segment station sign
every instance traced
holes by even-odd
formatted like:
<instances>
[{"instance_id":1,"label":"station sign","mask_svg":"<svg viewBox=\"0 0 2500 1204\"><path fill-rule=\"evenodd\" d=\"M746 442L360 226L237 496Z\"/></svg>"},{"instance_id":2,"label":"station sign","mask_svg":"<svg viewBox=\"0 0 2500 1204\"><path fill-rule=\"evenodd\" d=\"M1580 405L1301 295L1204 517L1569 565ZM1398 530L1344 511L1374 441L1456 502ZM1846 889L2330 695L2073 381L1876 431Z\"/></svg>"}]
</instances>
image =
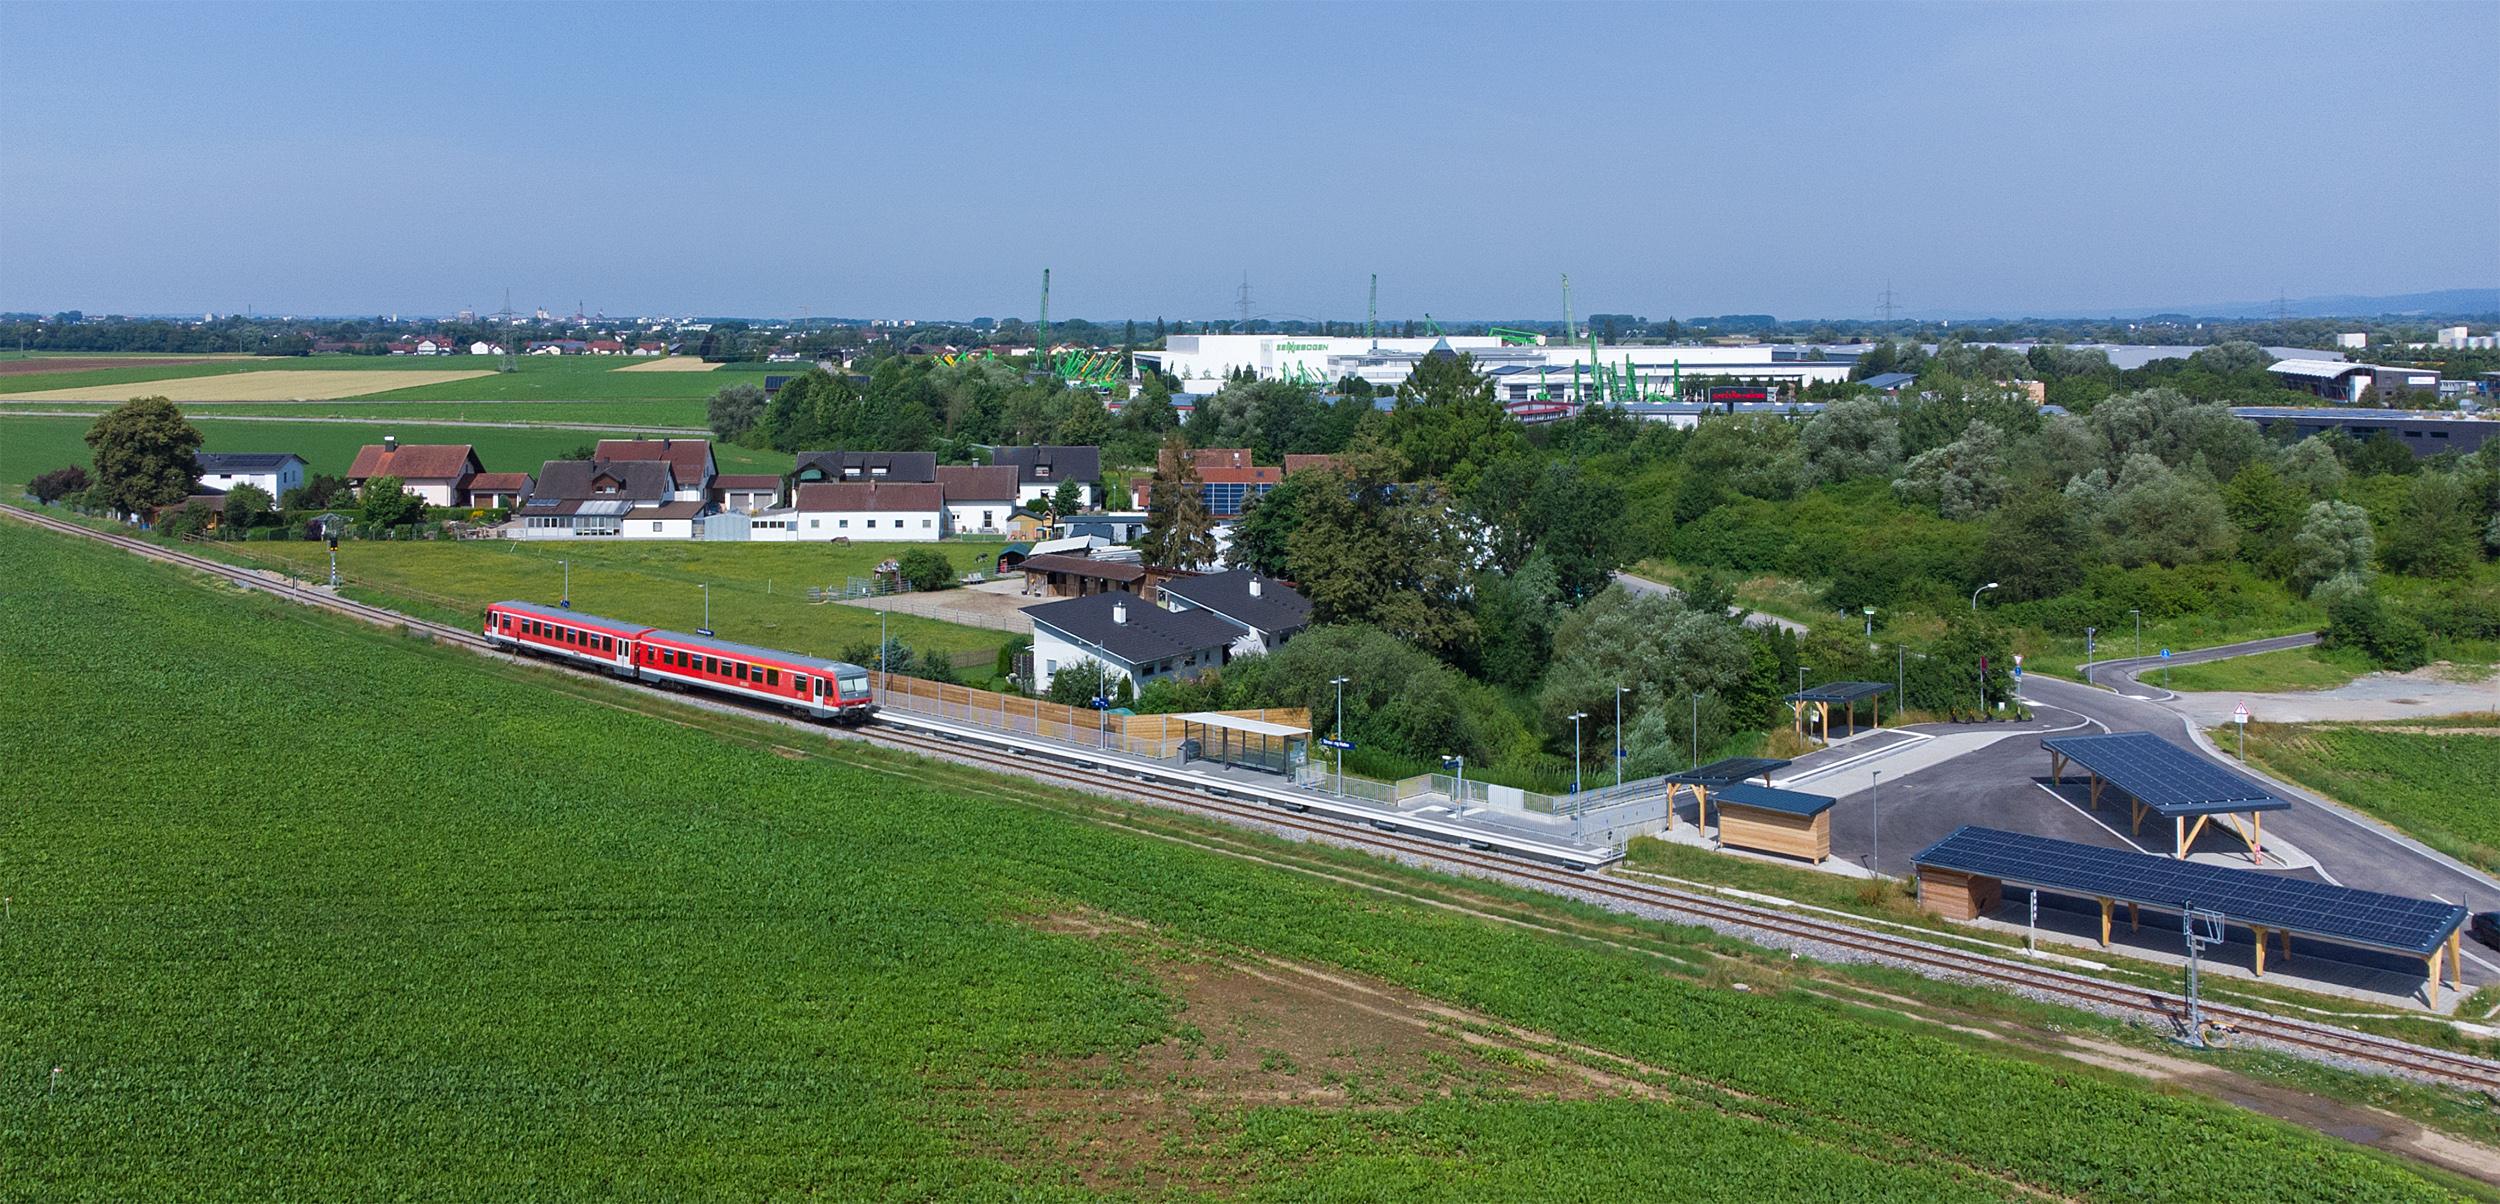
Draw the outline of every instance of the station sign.
<instances>
[{"instance_id":1,"label":"station sign","mask_svg":"<svg viewBox=\"0 0 2500 1204\"><path fill-rule=\"evenodd\" d=\"M1356 748L1355 742L1333 738L1324 738L1319 742L1325 747L1342 751L1350 751Z\"/></svg>"}]
</instances>

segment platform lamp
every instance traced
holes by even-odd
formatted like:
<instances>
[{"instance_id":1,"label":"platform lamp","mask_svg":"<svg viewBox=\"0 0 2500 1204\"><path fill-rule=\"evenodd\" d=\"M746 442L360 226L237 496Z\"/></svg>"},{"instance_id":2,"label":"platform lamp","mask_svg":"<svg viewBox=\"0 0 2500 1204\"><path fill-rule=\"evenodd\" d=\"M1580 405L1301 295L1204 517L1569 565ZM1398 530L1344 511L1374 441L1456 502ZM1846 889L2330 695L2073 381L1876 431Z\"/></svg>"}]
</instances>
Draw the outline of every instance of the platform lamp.
<instances>
[{"instance_id":1,"label":"platform lamp","mask_svg":"<svg viewBox=\"0 0 2500 1204\"><path fill-rule=\"evenodd\" d=\"M1338 745L1335 749L1337 768L1337 789L1339 794L1344 794L1343 752L1343 687L1351 679L1342 675L1330 679L1330 684L1335 687L1336 711L1334 738Z\"/></svg>"},{"instance_id":2,"label":"platform lamp","mask_svg":"<svg viewBox=\"0 0 2500 1204\"><path fill-rule=\"evenodd\" d=\"M710 637L714 635L710 625L709 610L709 583L699 583L697 587L702 593L703 603L703 622L698 631L702 636Z\"/></svg>"},{"instance_id":3,"label":"platform lamp","mask_svg":"<svg viewBox=\"0 0 2500 1204\"><path fill-rule=\"evenodd\" d=\"M1615 785L1620 789L1623 779L1623 765L1627 751L1623 744L1622 721L1622 704L1623 696L1630 691L1631 687L1618 685L1615 690L1615 718L1612 753L1615 766Z\"/></svg>"},{"instance_id":4,"label":"platform lamp","mask_svg":"<svg viewBox=\"0 0 2500 1204\"><path fill-rule=\"evenodd\" d=\"M1574 731L1574 778L1572 791L1575 796L1579 794L1582 788L1581 765L1582 756L1581 721L1586 718L1586 712L1575 712L1566 717L1572 722ZM1574 810L1575 816L1579 810L1575 804Z\"/></svg>"},{"instance_id":5,"label":"platform lamp","mask_svg":"<svg viewBox=\"0 0 2500 1204\"><path fill-rule=\"evenodd\" d=\"M1865 618L1866 637L1871 643L1872 631L1872 619L1878 609L1871 605L1862 606L1862 612Z\"/></svg>"},{"instance_id":6,"label":"platform lamp","mask_svg":"<svg viewBox=\"0 0 2500 1204\"><path fill-rule=\"evenodd\" d=\"M2139 659L2143 654L2142 647L2143 643L2141 628L2141 608L2132 608L2130 613L2134 620L2135 632L2135 644L2134 655Z\"/></svg>"},{"instance_id":7,"label":"platform lamp","mask_svg":"<svg viewBox=\"0 0 2500 1204\"><path fill-rule=\"evenodd\" d=\"M561 608L569 609L569 559L560 559L558 563L563 571L563 588L560 603Z\"/></svg>"}]
</instances>

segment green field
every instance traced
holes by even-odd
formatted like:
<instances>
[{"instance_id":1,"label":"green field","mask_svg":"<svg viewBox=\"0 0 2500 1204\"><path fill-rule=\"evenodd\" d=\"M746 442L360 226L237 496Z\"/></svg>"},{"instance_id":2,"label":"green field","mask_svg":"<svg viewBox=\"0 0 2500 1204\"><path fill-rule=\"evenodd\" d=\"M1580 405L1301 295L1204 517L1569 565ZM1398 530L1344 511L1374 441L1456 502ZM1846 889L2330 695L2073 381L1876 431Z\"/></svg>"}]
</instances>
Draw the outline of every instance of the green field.
<instances>
[{"instance_id":1,"label":"green field","mask_svg":"<svg viewBox=\"0 0 2500 1204\"><path fill-rule=\"evenodd\" d=\"M671 427L701 432L706 426L706 407L700 399L683 400L401 401L393 393L313 402L182 403L186 413L196 416L245 416L589 424ZM115 402L26 402L0 397L0 416L15 411L103 413Z\"/></svg>"},{"instance_id":2,"label":"green field","mask_svg":"<svg viewBox=\"0 0 2500 1204\"><path fill-rule=\"evenodd\" d=\"M619 371L650 360L630 357L521 356L517 372L369 395L365 398L402 401L529 400L698 401L733 383L762 383L767 373L750 369L691 372ZM325 355L297 357L250 357L205 364L152 367L104 367L71 371L0 375L0 396L57 389L265 371L345 371L485 370L497 366L498 357L446 356L442 357Z\"/></svg>"},{"instance_id":3,"label":"green field","mask_svg":"<svg viewBox=\"0 0 2500 1204\"><path fill-rule=\"evenodd\" d=\"M528 541L487 540L450 542L358 541L343 543L338 560L343 581L364 598L445 622L470 623L490 603L518 598L553 605L562 596L568 560L573 606L584 612L681 630L704 625L703 583L710 585L710 627L724 638L828 656L879 638L879 614L853 605L807 602L805 588L843 585L849 577L868 577L874 565L914 547L935 547L965 573L996 556L995 544L893 544ZM889 618L891 636L914 648L954 654L993 653L1009 638L1006 633L897 614ZM234 560L284 569L306 579L327 579L328 551L317 541L210 543L200 549ZM986 659L977 676L989 676Z\"/></svg>"},{"instance_id":4,"label":"green field","mask_svg":"<svg viewBox=\"0 0 2500 1204\"><path fill-rule=\"evenodd\" d=\"M10 1194L26 1198L1057 1198L1205 1194L1254 1198L2394 1200L2458 1198L2456 1188L2374 1154L2249 1113L1783 987L1767 959L1727 990L1724 941L1544 903L1554 923L1611 924L1606 942L1520 927L1097 824L1030 787L838 745L813 758L675 723L616 706L647 694L465 655L226 589L108 550L0 524L0 666L15 694L0 728L9 917L0 920L0 1130ZM1303 972L1336 975L1296 1013L1258 1010ZM1343 857L1343 873L1396 874L1415 892L1442 890L1424 876ZM1443 1017L1417 1026L1362 1027L1382 1010ZM1234 833L1278 859L1299 851Z\"/></svg>"},{"instance_id":5,"label":"green field","mask_svg":"<svg viewBox=\"0 0 2500 1204\"><path fill-rule=\"evenodd\" d=\"M2344 659L2314 648L2297 648L2180 666L2167 670L2167 685L2173 690L2208 692L2287 692L2331 689L2348 683L2369 670L2365 664L2345 664ZM2164 682L2164 671L2154 670L2139 674L2147 681Z\"/></svg>"},{"instance_id":6,"label":"green field","mask_svg":"<svg viewBox=\"0 0 2500 1204\"><path fill-rule=\"evenodd\" d=\"M468 443L474 445L486 471L536 473L544 462L602 437L595 431L432 425L395 421L360 423L245 421L204 416L198 408L185 413L204 435L203 451L289 451L306 457L311 472L344 475L360 447L394 433L404 442ZM83 436L93 420L81 418L11 416L0 410L0 485L20 485L38 474L67 464L91 464ZM722 472L783 473L792 465L789 454L748 449L715 442L714 454Z\"/></svg>"},{"instance_id":7,"label":"green field","mask_svg":"<svg viewBox=\"0 0 2500 1204\"><path fill-rule=\"evenodd\" d=\"M2246 734L2248 759L2270 771L2372 815L2438 849L2487 870L2500 870L2500 714L2392 724L2248 724Z\"/></svg>"}]
</instances>

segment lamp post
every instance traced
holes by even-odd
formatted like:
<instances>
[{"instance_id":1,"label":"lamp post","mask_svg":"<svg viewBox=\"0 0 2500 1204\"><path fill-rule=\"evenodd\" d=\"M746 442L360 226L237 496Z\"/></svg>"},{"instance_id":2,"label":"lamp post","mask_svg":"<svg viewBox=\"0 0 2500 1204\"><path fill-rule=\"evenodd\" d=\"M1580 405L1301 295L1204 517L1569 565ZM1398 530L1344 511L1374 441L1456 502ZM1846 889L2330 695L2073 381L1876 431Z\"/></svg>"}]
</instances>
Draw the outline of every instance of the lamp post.
<instances>
[{"instance_id":1,"label":"lamp post","mask_svg":"<svg viewBox=\"0 0 2500 1204\"><path fill-rule=\"evenodd\" d=\"M1630 691L1629 687L1619 685L1615 691L1615 718L1612 753L1615 766L1615 785L1620 789L1623 779L1623 765L1626 750L1622 743L1623 735L1621 729L1623 696Z\"/></svg>"},{"instance_id":2,"label":"lamp post","mask_svg":"<svg viewBox=\"0 0 2500 1204\"><path fill-rule=\"evenodd\" d=\"M1442 762L1445 768L1454 768L1456 773L1456 783L1453 789L1453 804L1463 811L1465 805L1464 784L1464 754L1443 755Z\"/></svg>"},{"instance_id":3,"label":"lamp post","mask_svg":"<svg viewBox=\"0 0 2500 1204\"><path fill-rule=\"evenodd\" d=\"M1974 590L1971 597L1970 608L1972 612L1976 612L1977 601L1980 594L2000 588L2000 583L1992 581Z\"/></svg>"},{"instance_id":4,"label":"lamp post","mask_svg":"<svg viewBox=\"0 0 2500 1204\"><path fill-rule=\"evenodd\" d=\"M1796 714L1800 730L1801 737L1805 735L1805 719L1804 700L1800 698L1796 702L1797 709ZM1801 663L1799 667L1799 677L1798 692L1801 696L1805 690L1805 683L1810 667Z\"/></svg>"},{"instance_id":5,"label":"lamp post","mask_svg":"<svg viewBox=\"0 0 2500 1204\"><path fill-rule=\"evenodd\" d=\"M2096 650L2096 643L2097 627L2087 626L2086 630L2087 642L2087 651L2086 662L2089 663L2094 657Z\"/></svg>"},{"instance_id":6,"label":"lamp post","mask_svg":"<svg viewBox=\"0 0 2500 1204\"><path fill-rule=\"evenodd\" d=\"M560 605L564 608L569 609L569 559L560 559L559 564L563 570L563 590Z\"/></svg>"},{"instance_id":7,"label":"lamp post","mask_svg":"<svg viewBox=\"0 0 2500 1204\"><path fill-rule=\"evenodd\" d=\"M890 639L888 635L888 611L880 608L880 643L878 653L880 677L879 688L881 692L890 687L890 676L887 670Z\"/></svg>"},{"instance_id":8,"label":"lamp post","mask_svg":"<svg viewBox=\"0 0 2500 1204\"><path fill-rule=\"evenodd\" d=\"M1581 721L1586 717L1586 712L1576 712L1568 716L1573 725L1574 733L1574 778L1572 791L1575 796L1580 793L1582 781L1581 773L1582 767ZM1575 804L1574 813L1578 813L1579 809Z\"/></svg>"},{"instance_id":9,"label":"lamp post","mask_svg":"<svg viewBox=\"0 0 2500 1204\"><path fill-rule=\"evenodd\" d=\"M698 629L700 634L708 637L714 634L710 626L709 611L709 583L698 583L698 589L702 591L703 605L703 625Z\"/></svg>"},{"instance_id":10,"label":"lamp post","mask_svg":"<svg viewBox=\"0 0 2500 1204\"><path fill-rule=\"evenodd\" d=\"M1877 610L1873 605L1863 606L1862 611L1865 618L1866 628L1866 637L1871 643L1872 629L1872 619Z\"/></svg>"},{"instance_id":11,"label":"lamp post","mask_svg":"<svg viewBox=\"0 0 2500 1204\"><path fill-rule=\"evenodd\" d=\"M2135 643L2134 656L2140 659L2143 654L2143 644L2141 628L2141 613L2140 608L2131 609L2130 613L2134 620L2135 630Z\"/></svg>"},{"instance_id":12,"label":"lamp post","mask_svg":"<svg viewBox=\"0 0 2500 1204\"><path fill-rule=\"evenodd\" d=\"M1692 694L1691 742L1689 746L1691 764L1687 768L1697 768L1699 764L1698 723L1698 690Z\"/></svg>"},{"instance_id":13,"label":"lamp post","mask_svg":"<svg viewBox=\"0 0 2500 1204\"><path fill-rule=\"evenodd\" d=\"M1338 793L1343 794L1343 688L1350 678L1342 676L1330 679L1330 683L1335 687L1336 697L1336 716L1334 738L1340 746L1335 749L1337 763Z\"/></svg>"},{"instance_id":14,"label":"lamp post","mask_svg":"<svg viewBox=\"0 0 2500 1204\"><path fill-rule=\"evenodd\" d=\"M1871 813L1873 821L1873 858L1871 867L1877 879L1881 880L1883 876L1880 865L1880 784L1881 770L1873 770L1871 788Z\"/></svg>"}]
</instances>

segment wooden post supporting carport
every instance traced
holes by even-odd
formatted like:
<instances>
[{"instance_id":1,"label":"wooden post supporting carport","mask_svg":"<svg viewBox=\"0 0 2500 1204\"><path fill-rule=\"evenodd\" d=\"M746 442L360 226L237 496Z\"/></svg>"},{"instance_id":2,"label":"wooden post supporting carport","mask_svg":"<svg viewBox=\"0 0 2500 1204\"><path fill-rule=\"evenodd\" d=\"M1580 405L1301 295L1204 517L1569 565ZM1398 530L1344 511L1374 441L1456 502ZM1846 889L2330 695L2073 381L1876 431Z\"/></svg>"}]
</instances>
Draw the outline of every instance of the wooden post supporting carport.
<instances>
[{"instance_id":1,"label":"wooden post supporting carport","mask_svg":"<svg viewBox=\"0 0 2500 1204\"><path fill-rule=\"evenodd\" d=\"M2129 904L2130 918L2130 932L2140 931L2140 908L2138 903L2130 900Z\"/></svg>"},{"instance_id":2,"label":"wooden post supporting carport","mask_svg":"<svg viewBox=\"0 0 2500 1204\"><path fill-rule=\"evenodd\" d=\"M2435 947L2426 960L2427 981L2426 988L2428 1004L2435 1009L2439 1006L2439 990L2443 955L2447 952L2448 946L2444 944Z\"/></svg>"},{"instance_id":3,"label":"wooden post supporting carport","mask_svg":"<svg viewBox=\"0 0 2500 1204\"><path fill-rule=\"evenodd\" d=\"M2262 926L2251 925L2255 937L2253 967L2255 977L2262 978L2264 973L2266 946L2270 931Z\"/></svg>"},{"instance_id":4,"label":"wooden post supporting carport","mask_svg":"<svg viewBox=\"0 0 2500 1204\"><path fill-rule=\"evenodd\" d=\"M2100 946L2105 949L2110 947L2114 904L2114 900L2107 898L2100 899Z\"/></svg>"},{"instance_id":5,"label":"wooden post supporting carport","mask_svg":"<svg viewBox=\"0 0 2500 1204\"><path fill-rule=\"evenodd\" d=\"M2462 927L2451 932L2447 945L2451 970L2451 979L2452 985L2462 990L2462 951L2461 947Z\"/></svg>"}]
</instances>

